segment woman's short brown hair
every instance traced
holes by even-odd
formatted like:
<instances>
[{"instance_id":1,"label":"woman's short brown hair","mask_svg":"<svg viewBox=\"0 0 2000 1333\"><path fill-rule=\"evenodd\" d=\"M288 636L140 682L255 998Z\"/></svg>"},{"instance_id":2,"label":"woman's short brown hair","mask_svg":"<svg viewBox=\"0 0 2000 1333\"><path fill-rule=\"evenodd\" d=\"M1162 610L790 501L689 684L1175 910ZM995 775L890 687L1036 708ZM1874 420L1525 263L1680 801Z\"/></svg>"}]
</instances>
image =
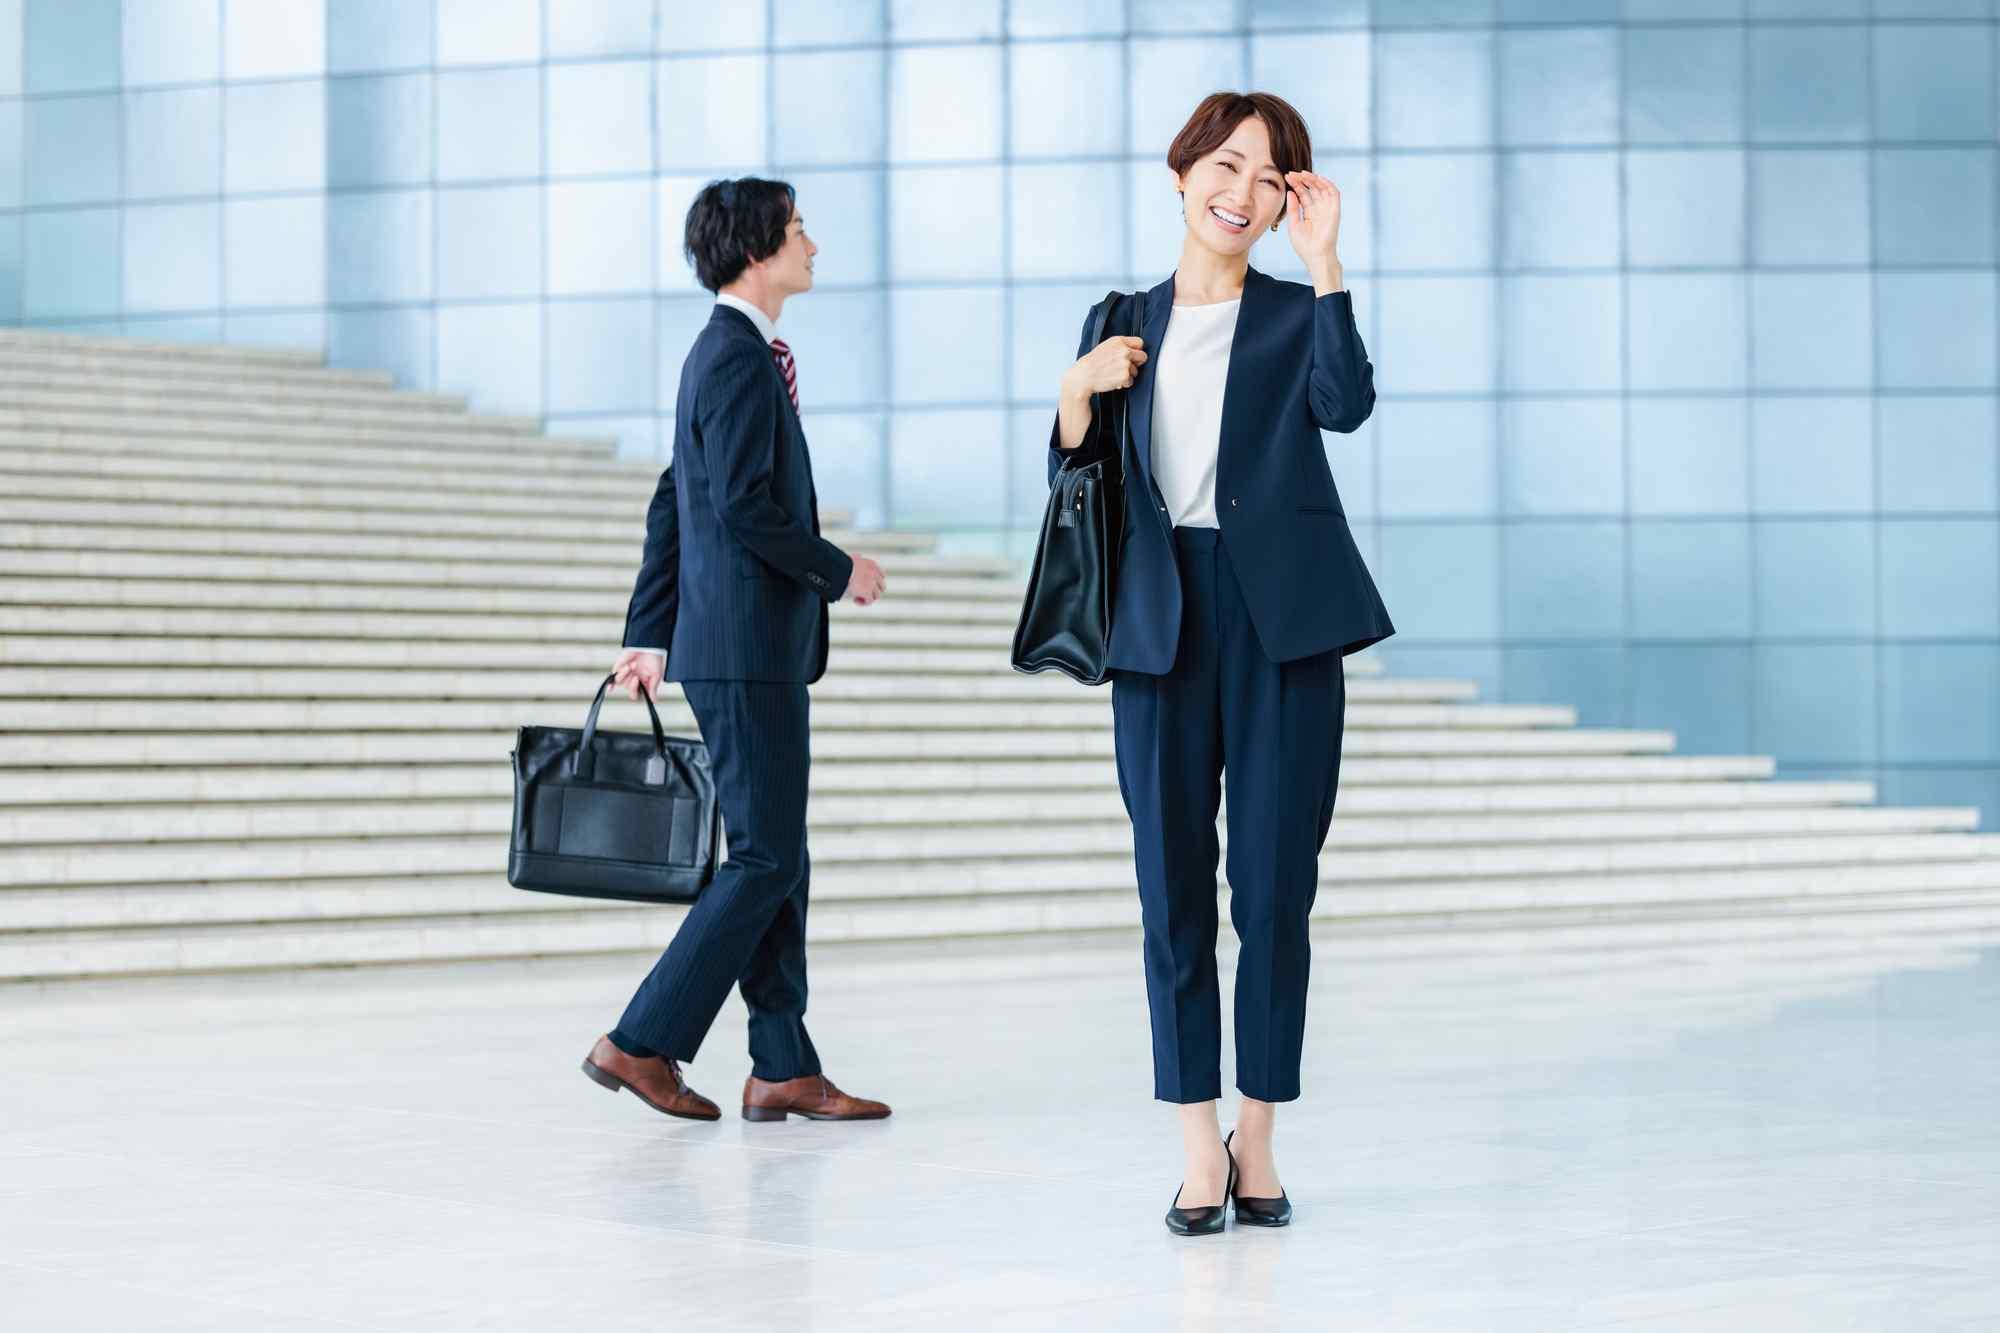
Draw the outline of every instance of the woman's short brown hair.
<instances>
[{"instance_id":1,"label":"woman's short brown hair","mask_svg":"<svg viewBox=\"0 0 2000 1333\"><path fill-rule=\"evenodd\" d=\"M1273 162L1281 173L1312 169L1311 137L1303 118L1291 104L1271 93L1216 92L1204 98L1168 148L1168 164L1176 174L1184 176L1195 163L1222 145L1244 120L1254 115L1264 122L1271 142ZM1281 205L1280 218L1286 206Z\"/></svg>"}]
</instances>

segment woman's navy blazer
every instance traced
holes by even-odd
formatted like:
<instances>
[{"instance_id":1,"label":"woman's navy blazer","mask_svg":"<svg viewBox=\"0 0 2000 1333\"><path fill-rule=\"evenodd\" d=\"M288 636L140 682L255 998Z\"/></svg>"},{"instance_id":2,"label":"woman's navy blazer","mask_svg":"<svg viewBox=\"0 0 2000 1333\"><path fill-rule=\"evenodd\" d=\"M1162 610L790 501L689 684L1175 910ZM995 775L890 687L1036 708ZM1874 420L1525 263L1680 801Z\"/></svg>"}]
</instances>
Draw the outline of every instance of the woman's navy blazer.
<instances>
[{"instance_id":1,"label":"woman's navy blazer","mask_svg":"<svg viewBox=\"0 0 2000 1333\"><path fill-rule=\"evenodd\" d=\"M1246 272L1225 383L1215 496L1217 518L1260 643L1270 661L1283 662L1338 648L1344 656L1393 635L1393 625L1351 535L1319 431L1353 432L1370 416L1374 402L1373 375L1346 290L1316 296L1310 286L1269 276L1252 267ZM1173 275L1145 293L1142 337L1147 356L1127 394L1133 451L1125 488L1126 520L1113 603L1110 668L1165 675L1175 663L1180 631L1181 588L1167 510L1151 473L1154 375L1173 303ZM1068 459L1091 460L1117 447L1101 437L1097 419L1076 451L1060 449L1060 415L1050 437L1049 480ZM1087 354L1091 319L1086 315L1077 356Z\"/></svg>"}]
</instances>

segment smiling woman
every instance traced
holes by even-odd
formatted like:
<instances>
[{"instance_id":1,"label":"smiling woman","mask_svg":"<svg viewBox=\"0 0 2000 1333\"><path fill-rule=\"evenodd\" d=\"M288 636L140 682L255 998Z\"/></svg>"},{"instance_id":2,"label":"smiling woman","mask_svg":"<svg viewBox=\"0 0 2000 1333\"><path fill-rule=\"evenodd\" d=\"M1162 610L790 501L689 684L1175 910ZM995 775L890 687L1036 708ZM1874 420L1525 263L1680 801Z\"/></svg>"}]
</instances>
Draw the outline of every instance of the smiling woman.
<instances>
[{"instance_id":1,"label":"smiling woman","mask_svg":"<svg viewBox=\"0 0 2000 1333\"><path fill-rule=\"evenodd\" d=\"M1213 191L1229 189L1247 178L1251 182L1244 192L1276 205L1270 228L1275 231L1285 215L1288 182L1294 173L1310 171L1312 160L1311 136L1302 118L1290 104L1272 94L1219 92L1204 98L1168 149L1168 164L1180 181L1183 200L1192 191L1198 199L1208 199ZM1254 162L1234 140L1240 127L1253 117L1261 122L1268 151ZM1251 229L1252 217L1225 204L1205 208L1227 234L1241 234Z\"/></svg>"}]
</instances>

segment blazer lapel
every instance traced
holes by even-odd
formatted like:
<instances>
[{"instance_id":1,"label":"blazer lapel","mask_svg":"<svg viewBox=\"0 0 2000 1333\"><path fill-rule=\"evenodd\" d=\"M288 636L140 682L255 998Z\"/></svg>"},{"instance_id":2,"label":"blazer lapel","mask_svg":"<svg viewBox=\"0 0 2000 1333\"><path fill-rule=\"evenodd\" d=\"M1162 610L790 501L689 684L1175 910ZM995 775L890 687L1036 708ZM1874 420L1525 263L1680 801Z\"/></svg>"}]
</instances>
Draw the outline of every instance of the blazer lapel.
<instances>
[{"instance_id":1,"label":"blazer lapel","mask_svg":"<svg viewBox=\"0 0 2000 1333\"><path fill-rule=\"evenodd\" d=\"M1171 311L1175 277L1171 274L1167 279L1149 290L1146 295L1141 335L1148 358L1135 378L1128 405L1135 450L1142 470L1149 480L1152 474L1151 445L1153 406L1153 371L1158 363L1160 346L1164 337Z\"/></svg>"},{"instance_id":2,"label":"blazer lapel","mask_svg":"<svg viewBox=\"0 0 2000 1333\"><path fill-rule=\"evenodd\" d=\"M1218 443L1218 459L1229 452L1233 425L1232 404L1242 402L1245 391L1242 385L1245 376L1253 373L1254 356L1245 354L1245 332L1261 328L1261 300L1265 292L1266 276L1250 266L1247 271L1232 335L1231 352L1227 369L1220 421L1220 439Z\"/></svg>"}]
</instances>

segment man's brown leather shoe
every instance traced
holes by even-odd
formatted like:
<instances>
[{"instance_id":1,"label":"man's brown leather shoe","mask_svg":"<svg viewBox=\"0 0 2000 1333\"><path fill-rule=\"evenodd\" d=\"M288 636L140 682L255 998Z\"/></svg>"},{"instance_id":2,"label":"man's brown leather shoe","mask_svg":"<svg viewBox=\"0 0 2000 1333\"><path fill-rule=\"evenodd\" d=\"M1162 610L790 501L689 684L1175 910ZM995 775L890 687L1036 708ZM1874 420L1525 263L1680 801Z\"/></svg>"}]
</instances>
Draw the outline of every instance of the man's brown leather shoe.
<instances>
[{"instance_id":1,"label":"man's brown leather shoe","mask_svg":"<svg viewBox=\"0 0 2000 1333\"><path fill-rule=\"evenodd\" d=\"M606 1035L599 1038L582 1064L582 1071L595 1082L611 1091L628 1090L655 1109L669 1115L696 1120L712 1121L720 1119L719 1106L690 1088L683 1077L677 1061L663 1057L635 1057L622 1052Z\"/></svg>"},{"instance_id":2,"label":"man's brown leather shoe","mask_svg":"<svg viewBox=\"0 0 2000 1333\"><path fill-rule=\"evenodd\" d=\"M813 1120L857 1120L886 1118L891 1109L884 1103L851 1096L842 1092L821 1074L782 1081L766 1081L753 1076L747 1078L743 1098L742 1117L750 1122L782 1121L794 1113Z\"/></svg>"}]
</instances>

